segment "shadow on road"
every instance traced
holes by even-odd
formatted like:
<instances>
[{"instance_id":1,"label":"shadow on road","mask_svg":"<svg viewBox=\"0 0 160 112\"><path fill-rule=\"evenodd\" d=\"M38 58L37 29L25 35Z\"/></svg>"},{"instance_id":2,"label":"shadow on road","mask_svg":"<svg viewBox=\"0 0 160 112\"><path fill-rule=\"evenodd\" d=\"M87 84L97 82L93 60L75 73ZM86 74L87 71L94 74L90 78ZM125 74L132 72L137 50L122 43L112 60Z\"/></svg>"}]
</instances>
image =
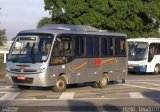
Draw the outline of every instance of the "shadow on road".
<instances>
[{"instance_id":1,"label":"shadow on road","mask_svg":"<svg viewBox=\"0 0 160 112\"><path fill-rule=\"evenodd\" d=\"M96 104L92 101L85 101L73 100L75 101L71 100L66 101L58 102L58 106L56 102L56 101L49 104L49 106L48 106L44 104L45 105L33 106L19 106L13 105L15 106L10 106L11 107L19 110L17 111L20 112L63 112L61 111L66 112L64 111L71 112L99 112L103 111L108 112L106 111L113 112L118 112L122 111L122 108L107 104L108 105L98 105ZM9 106L9 104L8 106L6 102L4 106L9 107Z\"/></svg>"},{"instance_id":2,"label":"shadow on road","mask_svg":"<svg viewBox=\"0 0 160 112\"><path fill-rule=\"evenodd\" d=\"M109 112L115 111L113 112L117 111L117 112L121 111L121 109L115 106L111 105L107 104L109 105L97 105L93 103L95 102L91 101L68 101L69 105L69 111L73 112L78 111L91 111L89 112L96 111L100 112L103 111L111 111Z\"/></svg>"},{"instance_id":3,"label":"shadow on road","mask_svg":"<svg viewBox=\"0 0 160 112\"><path fill-rule=\"evenodd\" d=\"M159 105L160 103L160 91L149 91L147 92L142 92L142 93L145 97L150 99L158 103Z\"/></svg>"},{"instance_id":4,"label":"shadow on road","mask_svg":"<svg viewBox=\"0 0 160 112\"><path fill-rule=\"evenodd\" d=\"M144 76L145 75L149 75L149 73L142 73L132 72L128 72L129 75L140 75Z\"/></svg>"},{"instance_id":5,"label":"shadow on road","mask_svg":"<svg viewBox=\"0 0 160 112\"><path fill-rule=\"evenodd\" d=\"M93 84L91 83L83 83L81 84L73 84L67 85L67 90L65 91L69 90L76 89L82 90L80 89L88 87L90 88L94 90L95 90L97 89L92 87ZM51 91L51 87L32 87L28 89L22 89L22 91L25 90L29 90L42 91ZM121 82L117 81L111 81L107 84L110 85L118 84ZM14 85L13 84L12 88L19 89L18 86Z\"/></svg>"}]
</instances>

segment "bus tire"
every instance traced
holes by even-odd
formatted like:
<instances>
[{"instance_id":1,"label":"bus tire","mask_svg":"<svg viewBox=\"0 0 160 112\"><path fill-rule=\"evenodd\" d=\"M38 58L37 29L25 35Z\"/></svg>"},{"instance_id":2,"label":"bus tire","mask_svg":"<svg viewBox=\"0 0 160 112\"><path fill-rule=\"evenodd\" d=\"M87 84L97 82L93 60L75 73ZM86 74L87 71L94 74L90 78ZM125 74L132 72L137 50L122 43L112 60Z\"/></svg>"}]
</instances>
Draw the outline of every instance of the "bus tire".
<instances>
[{"instance_id":1,"label":"bus tire","mask_svg":"<svg viewBox=\"0 0 160 112\"><path fill-rule=\"evenodd\" d=\"M108 79L106 75L103 75L97 83L97 87L100 88L105 88L106 87L108 83Z\"/></svg>"},{"instance_id":2,"label":"bus tire","mask_svg":"<svg viewBox=\"0 0 160 112\"><path fill-rule=\"evenodd\" d=\"M125 79L122 79L122 83L124 84L125 83Z\"/></svg>"},{"instance_id":3,"label":"bus tire","mask_svg":"<svg viewBox=\"0 0 160 112\"><path fill-rule=\"evenodd\" d=\"M154 74L159 74L160 72L160 65L157 64L154 69Z\"/></svg>"},{"instance_id":4,"label":"bus tire","mask_svg":"<svg viewBox=\"0 0 160 112\"><path fill-rule=\"evenodd\" d=\"M30 89L31 87L30 86L18 85L17 85L20 90Z\"/></svg>"},{"instance_id":5,"label":"bus tire","mask_svg":"<svg viewBox=\"0 0 160 112\"><path fill-rule=\"evenodd\" d=\"M51 88L54 92L64 92L66 90L66 86L67 86L65 78L63 76L59 76L58 81L57 79L56 85Z\"/></svg>"},{"instance_id":6,"label":"bus tire","mask_svg":"<svg viewBox=\"0 0 160 112\"><path fill-rule=\"evenodd\" d=\"M98 87L97 83L99 82L93 82L92 87L94 88L98 88Z\"/></svg>"}]
</instances>

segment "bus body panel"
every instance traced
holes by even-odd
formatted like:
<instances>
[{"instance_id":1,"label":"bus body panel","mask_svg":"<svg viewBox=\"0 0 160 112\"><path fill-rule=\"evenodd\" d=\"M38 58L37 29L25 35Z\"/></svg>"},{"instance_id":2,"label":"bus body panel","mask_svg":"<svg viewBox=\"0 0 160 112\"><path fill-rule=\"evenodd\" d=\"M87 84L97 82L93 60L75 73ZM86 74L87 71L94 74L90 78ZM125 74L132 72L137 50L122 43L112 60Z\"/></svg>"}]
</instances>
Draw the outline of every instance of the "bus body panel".
<instances>
[{"instance_id":1,"label":"bus body panel","mask_svg":"<svg viewBox=\"0 0 160 112\"><path fill-rule=\"evenodd\" d=\"M43 66L47 66L47 65L45 62L44 64L40 63L33 64L29 63L24 63L18 64L20 63L13 63L10 62L6 63L7 68L11 69L10 70L9 72L8 70L5 76L6 76L5 78L8 83L10 82L12 84L23 85L40 86L44 87L53 85L54 84L49 81L52 80L52 82L55 82L56 80L51 77L50 77L49 76L48 69L44 70L44 72L37 71ZM23 79L21 83L19 80L18 82L17 77L22 77L29 78L28 82L24 82L23 84ZM20 70L24 69L23 70L23 71ZM51 78L53 79L49 79Z\"/></svg>"},{"instance_id":2,"label":"bus body panel","mask_svg":"<svg viewBox=\"0 0 160 112\"><path fill-rule=\"evenodd\" d=\"M97 58L93 59L89 58L90 59L73 59L75 60L67 64L55 66L49 66L50 72L48 72L56 76L55 78L57 79L59 75L65 74L66 76L67 74L68 82L66 83L71 84L78 83L89 82L98 81L102 75L103 73L107 73L110 81L115 80L119 80L125 78L127 74L126 68L127 66L127 59L125 58L101 58L103 59ZM107 61L109 62L99 65L101 66L94 66L94 61L95 59L99 59L105 61L109 60ZM122 62L124 63L123 65L121 64ZM55 84L53 81L53 85ZM112 72L111 70L112 68ZM110 60L112 61L109 61Z\"/></svg>"},{"instance_id":3,"label":"bus body panel","mask_svg":"<svg viewBox=\"0 0 160 112\"><path fill-rule=\"evenodd\" d=\"M128 61L128 70L131 72L146 72L146 67L148 67L147 62L146 60L141 60L143 61Z\"/></svg>"},{"instance_id":4,"label":"bus body panel","mask_svg":"<svg viewBox=\"0 0 160 112\"><path fill-rule=\"evenodd\" d=\"M147 71L145 71L149 73L150 72L154 72L154 69L157 64L160 64L160 55L154 55L153 60L152 58L151 62L148 62L147 67Z\"/></svg>"},{"instance_id":5,"label":"bus body panel","mask_svg":"<svg viewBox=\"0 0 160 112\"><path fill-rule=\"evenodd\" d=\"M73 59L68 62L61 64L51 64L52 60L52 53L57 37L62 34L72 35L76 35L95 36L106 36L106 38L110 37L111 39L114 38L120 38L124 39L125 43L124 42L126 51L124 52L127 52L127 48L126 35L124 34L117 33L97 32L77 31L73 31L59 30L43 29L45 30L39 29L41 30L37 30L23 31L19 33L24 35L27 34L38 34L40 35L41 33L45 34L54 35L53 43L52 43L48 57L48 58L45 62L37 63L23 63L17 62L7 61L6 66L7 71L6 76L6 80L12 84L20 85L39 86L45 87L49 86L53 86L57 84L56 83L60 75L65 75L66 83L69 84L88 82L93 82L97 81L101 78L104 73L107 73L109 81L116 80L121 80L126 78L127 74L127 55L119 56L107 56L103 57L99 56L95 57L78 57L74 56L71 58ZM15 70L16 71L11 71L11 69ZM18 79L18 78L22 80L16 80ZM23 80L24 78L27 80Z\"/></svg>"},{"instance_id":6,"label":"bus body panel","mask_svg":"<svg viewBox=\"0 0 160 112\"><path fill-rule=\"evenodd\" d=\"M71 62L66 64L53 66L49 66L45 73L32 73L34 74L28 73L13 73L7 72L6 78L7 82L11 82L11 84L23 85L36 86L43 86L41 87L54 86L59 76L59 75L66 74L68 79L66 80L68 80L67 84L81 83L86 82L91 82L98 81L101 77L103 73L107 73L109 81L115 80L119 80L125 78L127 75L127 69L126 71L127 65L127 60L124 56L124 58L113 57L115 58L103 58L87 59L75 59L75 60ZM33 78L33 83L28 84L26 83L14 83L11 77L15 77L19 76L23 76L27 78ZM99 59L101 60L101 65L99 66L95 66L93 65L95 59ZM103 62L105 63L102 64L102 61ZM16 65L18 64L14 64L14 66ZM34 64L29 64L32 65L33 65ZM32 68L34 66L30 67ZM10 65L12 65L11 63ZM36 64L35 66L37 66Z\"/></svg>"},{"instance_id":7,"label":"bus body panel","mask_svg":"<svg viewBox=\"0 0 160 112\"><path fill-rule=\"evenodd\" d=\"M152 44L157 44L158 47L158 43L160 46L160 39L158 38L137 38L135 39L130 39L126 40L130 43L131 42L136 43L140 43L144 42L148 44L147 48L146 46L146 52L147 50L146 54L146 58L142 60L136 61L134 61L128 60L128 71L130 72L149 73L154 73L155 66L158 64L159 66L160 62L160 55L157 54L154 54L153 58L149 61L149 53L150 51L151 53L150 48ZM160 54L160 52L156 52L158 53Z\"/></svg>"}]
</instances>

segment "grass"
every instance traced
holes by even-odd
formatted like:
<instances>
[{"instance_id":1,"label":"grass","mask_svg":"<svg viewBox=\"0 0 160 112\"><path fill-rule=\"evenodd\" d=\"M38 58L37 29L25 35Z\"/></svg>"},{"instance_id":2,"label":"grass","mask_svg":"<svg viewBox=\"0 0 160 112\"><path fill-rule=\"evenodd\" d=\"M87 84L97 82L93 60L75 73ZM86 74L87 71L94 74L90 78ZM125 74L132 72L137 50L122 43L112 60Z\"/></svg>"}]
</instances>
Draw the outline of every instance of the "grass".
<instances>
[{"instance_id":1,"label":"grass","mask_svg":"<svg viewBox=\"0 0 160 112\"><path fill-rule=\"evenodd\" d=\"M3 56L0 56L0 63L3 62Z\"/></svg>"},{"instance_id":2,"label":"grass","mask_svg":"<svg viewBox=\"0 0 160 112\"><path fill-rule=\"evenodd\" d=\"M5 69L3 61L3 56L0 56L0 79L4 79L5 71Z\"/></svg>"}]
</instances>

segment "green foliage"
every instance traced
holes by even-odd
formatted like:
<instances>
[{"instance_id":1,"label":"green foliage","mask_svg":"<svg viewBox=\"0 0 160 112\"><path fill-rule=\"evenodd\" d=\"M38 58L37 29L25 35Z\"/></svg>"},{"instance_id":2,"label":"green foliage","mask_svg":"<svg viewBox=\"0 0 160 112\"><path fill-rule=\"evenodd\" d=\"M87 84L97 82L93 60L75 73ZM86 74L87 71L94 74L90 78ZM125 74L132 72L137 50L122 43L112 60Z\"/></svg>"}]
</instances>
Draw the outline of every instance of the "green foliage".
<instances>
[{"instance_id":1,"label":"green foliage","mask_svg":"<svg viewBox=\"0 0 160 112\"><path fill-rule=\"evenodd\" d=\"M0 54L0 79L4 79L5 69L5 67L3 66L5 66L3 62L3 58Z\"/></svg>"},{"instance_id":2,"label":"green foliage","mask_svg":"<svg viewBox=\"0 0 160 112\"><path fill-rule=\"evenodd\" d=\"M37 26L39 28L47 24L51 24L52 22L50 18L44 17L46 18L44 18L41 20L39 22Z\"/></svg>"},{"instance_id":3,"label":"green foliage","mask_svg":"<svg viewBox=\"0 0 160 112\"><path fill-rule=\"evenodd\" d=\"M0 55L0 63L3 63L3 56Z\"/></svg>"},{"instance_id":4,"label":"green foliage","mask_svg":"<svg viewBox=\"0 0 160 112\"><path fill-rule=\"evenodd\" d=\"M45 10L50 10L52 13L52 21L48 21L47 19L42 19L42 21L47 21L42 23L73 24L75 24L90 25L97 28L102 29L104 29L113 32L122 32L128 34L129 38L143 36L147 37L150 36L156 36L160 34L158 34L158 30L160 23L160 4L159 0L44 0L45 4ZM62 13L61 8L65 8L65 13Z\"/></svg>"},{"instance_id":5,"label":"green foliage","mask_svg":"<svg viewBox=\"0 0 160 112\"><path fill-rule=\"evenodd\" d=\"M0 46L3 46L4 43L7 39L5 35L5 31L7 30L4 29L2 30L0 30Z\"/></svg>"}]
</instances>

